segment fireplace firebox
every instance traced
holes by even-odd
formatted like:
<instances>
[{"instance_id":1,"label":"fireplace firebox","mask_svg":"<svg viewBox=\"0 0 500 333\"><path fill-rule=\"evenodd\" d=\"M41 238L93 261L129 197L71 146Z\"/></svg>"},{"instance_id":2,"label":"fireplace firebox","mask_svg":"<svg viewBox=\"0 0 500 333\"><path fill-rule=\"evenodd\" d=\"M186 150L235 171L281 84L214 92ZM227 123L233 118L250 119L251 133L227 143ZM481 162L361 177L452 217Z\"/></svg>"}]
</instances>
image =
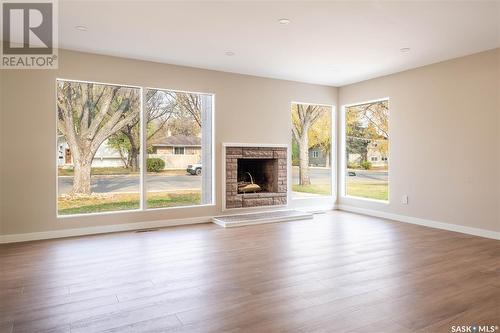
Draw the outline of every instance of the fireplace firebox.
<instances>
[{"instance_id":1,"label":"fireplace firebox","mask_svg":"<svg viewBox=\"0 0 500 333\"><path fill-rule=\"evenodd\" d=\"M287 205L287 147L251 147L225 146L225 164L226 169L225 176L226 183L225 200L225 208L238 208L268 206Z\"/></svg>"},{"instance_id":2,"label":"fireplace firebox","mask_svg":"<svg viewBox=\"0 0 500 333\"><path fill-rule=\"evenodd\" d=\"M277 192L278 186L278 159L255 159L237 158L237 173L238 193L244 193L241 189L250 184L257 185L259 189L253 192Z\"/></svg>"}]
</instances>

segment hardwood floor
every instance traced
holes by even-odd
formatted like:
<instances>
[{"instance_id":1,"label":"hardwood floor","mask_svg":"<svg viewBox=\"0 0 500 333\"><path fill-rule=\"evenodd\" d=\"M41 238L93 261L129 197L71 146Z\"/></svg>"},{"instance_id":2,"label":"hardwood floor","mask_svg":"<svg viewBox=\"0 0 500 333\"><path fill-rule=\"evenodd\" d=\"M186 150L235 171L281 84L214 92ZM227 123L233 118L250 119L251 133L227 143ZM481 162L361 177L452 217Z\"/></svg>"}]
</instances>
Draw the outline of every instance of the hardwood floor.
<instances>
[{"instance_id":1,"label":"hardwood floor","mask_svg":"<svg viewBox=\"0 0 500 333\"><path fill-rule=\"evenodd\" d=\"M309 220L224 229L211 224L178 227L143 233L132 232L6 245L1 246L0 307L0 332L328 332L451 332L451 325L500 325L500 242L492 240L342 212L330 212Z\"/></svg>"}]
</instances>

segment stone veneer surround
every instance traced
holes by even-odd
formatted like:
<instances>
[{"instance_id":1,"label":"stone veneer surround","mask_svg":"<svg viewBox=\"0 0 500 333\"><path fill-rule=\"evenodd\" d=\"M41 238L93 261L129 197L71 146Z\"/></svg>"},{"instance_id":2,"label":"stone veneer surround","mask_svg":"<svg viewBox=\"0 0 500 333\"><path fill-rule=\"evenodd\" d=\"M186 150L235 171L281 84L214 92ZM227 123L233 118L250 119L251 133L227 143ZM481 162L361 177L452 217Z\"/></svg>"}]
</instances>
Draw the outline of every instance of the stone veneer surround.
<instances>
[{"instance_id":1,"label":"stone veneer surround","mask_svg":"<svg viewBox=\"0 0 500 333\"><path fill-rule=\"evenodd\" d=\"M257 145L252 147L230 146L225 146L225 208L239 208L269 206L281 206L287 204L287 148L278 146L274 147L258 147ZM277 171L275 174L277 178L275 192L238 193L237 179L238 175L238 159L276 159Z\"/></svg>"}]
</instances>

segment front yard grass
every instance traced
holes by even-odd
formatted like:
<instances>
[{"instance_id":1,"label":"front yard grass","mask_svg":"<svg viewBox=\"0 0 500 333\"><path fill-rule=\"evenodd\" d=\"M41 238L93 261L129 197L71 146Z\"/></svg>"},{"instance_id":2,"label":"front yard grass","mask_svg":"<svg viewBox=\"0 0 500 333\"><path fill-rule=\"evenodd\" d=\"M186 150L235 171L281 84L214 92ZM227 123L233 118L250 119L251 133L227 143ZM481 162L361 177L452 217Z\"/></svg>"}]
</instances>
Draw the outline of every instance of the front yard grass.
<instances>
[{"instance_id":1,"label":"front yard grass","mask_svg":"<svg viewBox=\"0 0 500 333\"><path fill-rule=\"evenodd\" d=\"M331 188L330 184L316 184L304 185L294 184L291 189L295 192L309 193L321 195L331 195Z\"/></svg>"},{"instance_id":2,"label":"front yard grass","mask_svg":"<svg viewBox=\"0 0 500 333\"><path fill-rule=\"evenodd\" d=\"M58 201L58 211L60 215L82 214L89 213L129 210L139 209L140 206L139 193L115 193L104 195L94 195L83 197L60 197ZM201 204L201 192L174 193L158 192L148 193L147 200L148 208L155 208L181 206Z\"/></svg>"},{"instance_id":3,"label":"front yard grass","mask_svg":"<svg viewBox=\"0 0 500 333\"><path fill-rule=\"evenodd\" d=\"M134 174L138 174L138 170L137 172L132 172L132 170L128 168L118 167L93 167L91 171L92 176L93 175L121 175ZM74 172L73 168L59 168L58 171L58 176L73 176Z\"/></svg>"},{"instance_id":4,"label":"front yard grass","mask_svg":"<svg viewBox=\"0 0 500 333\"><path fill-rule=\"evenodd\" d=\"M147 193L147 208L158 208L173 207L182 206L197 205L201 204L201 192L171 193L157 192Z\"/></svg>"},{"instance_id":5,"label":"front yard grass","mask_svg":"<svg viewBox=\"0 0 500 333\"><path fill-rule=\"evenodd\" d=\"M347 195L351 196L360 197L378 200L388 200L388 182L381 182L359 181L347 181Z\"/></svg>"}]
</instances>

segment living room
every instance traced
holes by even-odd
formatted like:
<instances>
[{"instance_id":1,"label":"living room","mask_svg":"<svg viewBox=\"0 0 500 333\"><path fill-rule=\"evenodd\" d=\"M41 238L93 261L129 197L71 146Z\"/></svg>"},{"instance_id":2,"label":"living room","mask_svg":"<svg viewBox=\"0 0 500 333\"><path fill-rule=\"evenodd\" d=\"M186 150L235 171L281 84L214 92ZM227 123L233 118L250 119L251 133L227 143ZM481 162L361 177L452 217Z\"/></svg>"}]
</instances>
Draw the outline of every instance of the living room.
<instances>
[{"instance_id":1,"label":"living room","mask_svg":"<svg viewBox=\"0 0 500 333\"><path fill-rule=\"evenodd\" d=\"M498 331L500 298L500 1L425 2L335 1L308 2L44 1L35 3L3 1L3 38L0 99L1 150L0 233L0 328L6 332L82 331L177 332L458 332L462 329Z\"/></svg>"}]
</instances>

